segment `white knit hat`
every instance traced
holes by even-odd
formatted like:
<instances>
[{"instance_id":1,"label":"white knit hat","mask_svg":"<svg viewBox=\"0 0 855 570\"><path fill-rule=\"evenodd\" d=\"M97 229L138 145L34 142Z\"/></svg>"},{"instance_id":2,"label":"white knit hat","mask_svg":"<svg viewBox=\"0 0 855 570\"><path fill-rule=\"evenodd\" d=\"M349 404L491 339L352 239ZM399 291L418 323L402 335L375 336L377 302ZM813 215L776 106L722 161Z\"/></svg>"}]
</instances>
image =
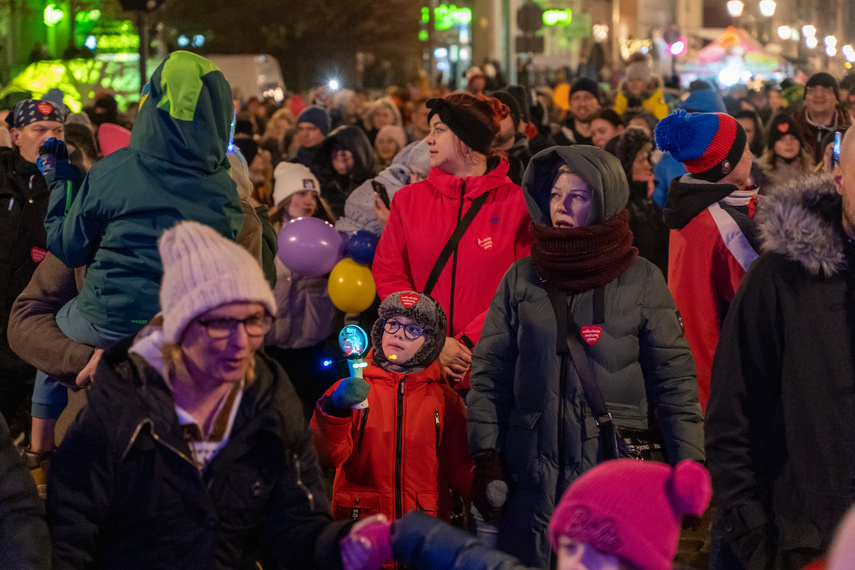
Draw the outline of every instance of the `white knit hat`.
<instances>
[{"instance_id":1,"label":"white knit hat","mask_svg":"<svg viewBox=\"0 0 855 570\"><path fill-rule=\"evenodd\" d=\"M258 263L244 248L225 238L210 227L191 221L184 221L164 233L157 243L164 269L160 292L160 302L163 315L163 334L166 343L179 342L185 329L192 320L211 309L233 302L256 302L262 304L270 315L276 315L275 299Z\"/></svg>"},{"instance_id":2,"label":"white knit hat","mask_svg":"<svg viewBox=\"0 0 855 570\"><path fill-rule=\"evenodd\" d=\"M320 186L318 181L314 174L305 166L298 163L280 162L276 167L274 171L274 184L273 197L274 205L279 206L286 198L294 193L306 190L312 190L320 197Z\"/></svg>"}]
</instances>

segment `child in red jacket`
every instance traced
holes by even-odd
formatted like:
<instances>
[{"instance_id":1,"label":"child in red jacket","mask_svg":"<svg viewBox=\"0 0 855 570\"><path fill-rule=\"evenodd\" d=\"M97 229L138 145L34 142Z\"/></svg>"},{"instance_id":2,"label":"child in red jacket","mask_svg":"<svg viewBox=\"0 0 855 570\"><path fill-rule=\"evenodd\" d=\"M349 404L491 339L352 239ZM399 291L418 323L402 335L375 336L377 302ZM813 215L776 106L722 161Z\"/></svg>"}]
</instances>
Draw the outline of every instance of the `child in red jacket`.
<instances>
[{"instance_id":1,"label":"child in red jacket","mask_svg":"<svg viewBox=\"0 0 855 570\"><path fill-rule=\"evenodd\" d=\"M315 443L322 466L337 468L333 487L332 514L335 519L360 519L380 512L393 521L411 510L421 510L445 520L450 518L452 490L469 498L474 465L468 453L465 406L461 398L446 382L438 359L447 334L446 315L437 302L425 294L409 291L389 295L380 306L378 319L371 330L373 348L365 358L369 365L363 369L363 378L348 377L333 385L317 403L311 422ZM351 408L367 398L368 407L356 410Z\"/></svg>"}]
</instances>

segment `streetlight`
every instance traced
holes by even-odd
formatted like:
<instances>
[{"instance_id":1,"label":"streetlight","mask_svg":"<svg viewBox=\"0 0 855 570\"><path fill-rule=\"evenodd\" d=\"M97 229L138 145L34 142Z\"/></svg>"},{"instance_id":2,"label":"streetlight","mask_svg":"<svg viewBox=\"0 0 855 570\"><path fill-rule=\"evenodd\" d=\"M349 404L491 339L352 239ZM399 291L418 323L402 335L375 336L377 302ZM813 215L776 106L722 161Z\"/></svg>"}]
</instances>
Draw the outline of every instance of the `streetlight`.
<instances>
[{"instance_id":1,"label":"streetlight","mask_svg":"<svg viewBox=\"0 0 855 570\"><path fill-rule=\"evenodd\" d=\"M831 35L824 38L824 42L827 47L836 47L837 43L837 40L835 36Z\"/></svg>"},{"instance_id":2,"label":"streetlight","mask_svg":"<svg viewBox=\"0 0 855 570\"><path fill-rule=\"evenodd\" d=\"M782 40L788 40L791 36L791 28L788 26L779 26L777 29L778 37Z\"/></svg>"},{"instance_id":3,"label":"streetlight","mask_svg":"<svg viewBox=\"0 0 855 570\"><path fill-rule=\"evenodd\" d=\"M855 61L855 49L853 49L852 45L846 44L848 45L843 46L842 51L844 55L849 62Z\"/></svg>"},{"instance_id":4,"label":"streetlight","mask_svg":"<svg viewBox=\"0 0 855 570\"><path fill-rule=\"evenodd\" d=\"M812 25L806 25L802 27L802 35L806 37L814 37L816 33L816 28Z\"/></svg>"},{"instance_id":5,"label":"streetlight","mask_svg":"<svg viewBox=\"0 0 855 570\"><path fill-rule=\"evenodd\" d=\"M776 8L776 4L774 0L761 0L758 5L761 13L763 17L771 18L774 14Z\"/></svg>"},{"instance_id":6,"label":"streetlight","mask_svg":"<svg viewBox=\"0 0 855 570\"><path fill-rule=\"evenodd\" d=\"M739 0L729 0L726 5L728 13L732 17L737 18L741 16L743 12L744 7L744 3Z\"/></svg>"},{"instance_id":7,"label":"streetlight","mask_svg":"<svg viewBox=\"0 0 855 570\"><path fill-rule=\"evenodd\" d=\"M805 42L806 46L810 49L813 49L817 47L818 43L818 41L815 36L808 36L805 38Z\"/></svg>"},{"instance_id":8,"label":"streetlight","mask_svg":"<svg viewBox=\"0 0 855 570\"><path fill-rule=\"evenodd\" d=\"M826 49L826 53L828 57L833 57L835 56L837 52L836 47L832 46L827 46Z\"/></svg>"}]
</instances>

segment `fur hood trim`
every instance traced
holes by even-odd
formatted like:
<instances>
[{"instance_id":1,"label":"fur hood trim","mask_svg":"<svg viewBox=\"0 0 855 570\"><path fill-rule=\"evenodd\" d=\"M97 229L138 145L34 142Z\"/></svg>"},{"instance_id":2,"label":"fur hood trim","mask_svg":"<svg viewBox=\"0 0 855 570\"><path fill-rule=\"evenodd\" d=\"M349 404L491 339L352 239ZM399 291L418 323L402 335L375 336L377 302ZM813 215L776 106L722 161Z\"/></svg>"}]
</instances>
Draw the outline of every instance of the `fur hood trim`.
<instances>
[{"instance_id":1,"label":"fur hood trim","mask_svg":"<svg viewBox=\"0 0 855 570\"><path fill-rule=\"evenodd\" d=\"M842 271L846 266L841 228L842 202L830 175L812 175L794 180L776 187L758 205L756 215L763 251L777 252L800 264L812 275L832 276Z\"/></svg>"}]
</instances>

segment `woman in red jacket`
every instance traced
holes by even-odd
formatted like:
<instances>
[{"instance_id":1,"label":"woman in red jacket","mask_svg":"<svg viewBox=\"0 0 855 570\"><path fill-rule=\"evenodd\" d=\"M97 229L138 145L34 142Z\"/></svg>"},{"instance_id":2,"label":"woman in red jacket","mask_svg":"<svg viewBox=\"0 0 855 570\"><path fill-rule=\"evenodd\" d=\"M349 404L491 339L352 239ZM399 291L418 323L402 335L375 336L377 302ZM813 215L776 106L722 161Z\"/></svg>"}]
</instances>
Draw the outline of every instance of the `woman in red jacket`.
<instances>
[{"instance_id":1,"label":"woman in red jacket","mask_svg":"<svg viewBox=\"0 0 855 570\"><path fill-rule=\"evenodd\" d=\"M427 295L411 291L391 294L379 307L379 317L371 332L374 347L365 360L370 364L363 369L363 378L351 377L336 383L318 402L310 424L322 467L337 469L333 487L332 514L336 520L361 519L381 512L393 521L411 510L422 510L448 521L451 515L451 489L467 498L470 494L474 465L468 453L465 407L461 398L444 380L437 358L444 343L447 325L443 309Z\"/></svg>"},{"instance_id":2,"label":"woman in red jacket","mask_svg":"<svg viewBox=\"0 0 855 570\"><path fill-rule=\"evenodd\" d=\"M493 138L498 134L500 121L510 113L507 107L496 99L459 93L428 101L430 132L425 139L430 149L431 171L426 180L405 187L395 194L389 219L379 243L373 264L373 274L380 297L384 298L393 292L412 289L425 292L436 299L448 315L449 331L439 358L445 373L461 389L467 389L472 347L478 342L488 308L503 275L513 262L528 255L531 242L529 230L530 219L521 189L507 177L508 162L492 149ZM452 246L449 240L473 208L479 208L457 244ZM440 255L448 244L450 255L443 260Z\"/></svg>"}]
</instances>

